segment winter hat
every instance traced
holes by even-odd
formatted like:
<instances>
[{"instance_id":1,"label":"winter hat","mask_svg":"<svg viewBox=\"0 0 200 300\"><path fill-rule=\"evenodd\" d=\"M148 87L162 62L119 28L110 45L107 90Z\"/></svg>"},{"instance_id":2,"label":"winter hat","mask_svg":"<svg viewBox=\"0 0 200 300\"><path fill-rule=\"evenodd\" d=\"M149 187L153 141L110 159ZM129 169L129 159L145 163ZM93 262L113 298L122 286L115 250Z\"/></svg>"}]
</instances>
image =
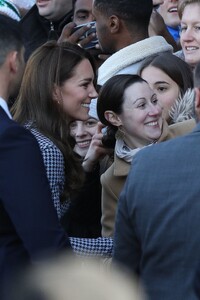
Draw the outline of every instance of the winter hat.
<instances>
[{"instance_id":1,"label":"winter hat","mask_svg":"<svg viewBox=\"0 0 200 300\"><path fill-rule=\"evenodd\" d=\"M17 21L20 21L21 18L20 13L16 6L9 0L0 0L0 14L2 13L13 19Z\"/></svg>"}]
</instances>

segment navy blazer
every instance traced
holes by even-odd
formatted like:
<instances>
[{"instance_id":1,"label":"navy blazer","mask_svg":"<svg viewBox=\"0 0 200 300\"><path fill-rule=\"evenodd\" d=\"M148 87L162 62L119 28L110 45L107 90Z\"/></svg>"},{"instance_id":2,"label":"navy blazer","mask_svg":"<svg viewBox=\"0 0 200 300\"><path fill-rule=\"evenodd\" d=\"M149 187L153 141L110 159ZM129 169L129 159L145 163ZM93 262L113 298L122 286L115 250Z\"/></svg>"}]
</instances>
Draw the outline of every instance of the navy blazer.
<instances>
[{"instance_id":1,"label":"navy blazer","mask_svg":"<svg viewBox=\"0 0 200 300\"><path fill-rule=\"evenodd\" d=\"M120 197L116 221L114 248L114 261L120 262L138 274L144 285L149 299L156 300L196 300L194 289L194 280L195 272L200 261L200 125L199 123L192 133L175 139L145 148L138 153L133 160L131 169L124 188Z\"/></svg>"},{"instance_id":2,"label":"navy blazer","mask_svg":"<svg viewBox=\"0 0 200 300\"><path fill-rule=\"evenodd\" d=\"M27 130L9 118L0 106L0 280L3 288L6 280L11 278L11 276L16 269L33 261L38 261L67 248L70 244L66 234L59 224L56 212L54 208L45 169L39 147L37 142L33 135Z\"/></svg>"}]
</instances>

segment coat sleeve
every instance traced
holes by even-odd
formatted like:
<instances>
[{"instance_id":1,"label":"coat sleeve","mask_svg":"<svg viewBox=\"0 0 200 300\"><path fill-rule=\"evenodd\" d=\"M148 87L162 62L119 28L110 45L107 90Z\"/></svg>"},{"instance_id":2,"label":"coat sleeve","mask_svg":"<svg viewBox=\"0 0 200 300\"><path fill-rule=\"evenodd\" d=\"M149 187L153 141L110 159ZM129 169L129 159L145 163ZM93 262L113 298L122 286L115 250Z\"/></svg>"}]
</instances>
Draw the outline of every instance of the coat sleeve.
<instances>
[{"instance_id":1,"label":"coat sleeve","mask_svg":"<svg viewBox=\"0 0 200 300\"><path fill-rule=\"evenodd\" d=\"M38 260L42 257L47 255L51 255L60 250L65 249L70 245L69 240L65 233L59 224L56 212L52 203L50 190L40 150L37 142L29 131L20 126L15 125L8 128L1 137L0 146L0 180L2 181L1 188L2 202L7 213L17 233L21 239L23 244L33 261Z\"/></svg>"},{"instance_id":2,"label":"coat sleeve","mask_svg":"<svg viewBox=\"0 0 200 300\"><path fill-rule=\"evenodd\" d=\"M132 172L130 172L125 185L120 196L118 206L116 217L115 228L114 240L113 261L119 263L123 265L128 269L137 274L139 273L139 268L141 252L140 245L138 238L137 239L136 229L134 225L134 214L133 210L130 215L129 202L133 203L134 199L134 195L132 189L130 193L129 185L132 184L133 180L132 176ZM135 172L135 165L134 170ZM133 167L132 170L133 172Z\"/></svg>"},{"instance_id":3,"label":"coat sleeve","mask_svg":"<svg viewBox=\"0 0 200 300\"><path fill-rule=\"evenodd\" d=\"M105 172L101 177L102 192L102 196L101 200L102 204L102 216L101 220L102 228L102 236L107 237L113 237L114 231L115 218L117 205L118 203L118 198L116 194L114 192L109 184L109 178L106 177L107 173Z\"/></svg>"}]
</instances>

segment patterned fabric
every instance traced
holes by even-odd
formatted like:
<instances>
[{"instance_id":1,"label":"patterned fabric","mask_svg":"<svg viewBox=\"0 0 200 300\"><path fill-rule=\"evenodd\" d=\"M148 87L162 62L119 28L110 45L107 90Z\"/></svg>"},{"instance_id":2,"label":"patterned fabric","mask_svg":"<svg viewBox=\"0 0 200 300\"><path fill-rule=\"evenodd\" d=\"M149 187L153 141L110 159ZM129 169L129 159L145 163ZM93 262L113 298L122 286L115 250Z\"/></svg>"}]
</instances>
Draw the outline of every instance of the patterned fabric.
<instances>
[{"instance_id":1,"label":"patterned fabric","mask_svg":"<svg viewBox=\"0 0 200 300\"><path fill-rule=\"evenodd\" d=\"M59 220L69 208L69 200L61 204L60 201L60 196L63 190L65 174L64 171L64 159L62 154L60 151L52 141L43 135L35 128L31 128L31 124L29 123L24 126L30 130L37 140L41 151L46 169L47 175L49 182L53 200L54 206L57 212ZM113 244L112 238L104 238L100 237L95 239L81 238L70 237L70 242L74 252L79 256L91 257L97 257L108 258L112 256Z\"/></svg>"},{"instance_id":2,"label":"patterned fabric","mask_svg":"<svg viewBox=\"0 0 200 300\"><path fill-rule=\"evenodd\" d=\"M42 154L45 167L46 168L47 176L49 182L53 200L54 206L57 212L58 218L60 219L68 209L69 207L69 201L64 201L66 202L60 203L60 197L62 193L64 185L65 178L64 167L64 160L63 156L61 152L53 142L48 138L41 134L38 130L34 128L30 128L30 124L26 124L25 127L30 130L37 140Z\"/></svg>"},{"instance_id":3,"label":"patterned fabric","mask_svg":"<svg viewBox=\"0 0 200 300\"><path fill-rule=\"evenodd\" d=\"M79 256L83 256L86 257L90 256L106 258L112 257L113 247L113 239L111 238L101 237L94 239L82 238L78 238L70 237L70 242L74 252Z\"/></svg>"}]
</instances>

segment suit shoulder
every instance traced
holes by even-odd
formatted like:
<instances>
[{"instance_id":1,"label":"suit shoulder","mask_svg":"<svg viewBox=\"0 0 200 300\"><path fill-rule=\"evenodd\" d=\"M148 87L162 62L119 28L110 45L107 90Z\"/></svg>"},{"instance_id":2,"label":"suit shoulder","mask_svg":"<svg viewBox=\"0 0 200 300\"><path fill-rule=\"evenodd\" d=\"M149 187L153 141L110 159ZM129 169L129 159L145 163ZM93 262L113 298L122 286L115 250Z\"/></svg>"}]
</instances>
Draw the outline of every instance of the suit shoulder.
<instances>
[{"instance_id":1,"label":"suit shoulder","mask_svg":"<svg viewBox=\"0 0 200 300\"><path fill-rule=\"evenodd\" d=\"M0 139L2 142L5 141L14 141L19 143L22 142L24 143L25 141L30 142L33 144L37 144L37 142L33 135L26 129L22 126L15 122L15 121L8 119L8 121L1 127L0 134Z\"/></svg>"}]
</instances>

